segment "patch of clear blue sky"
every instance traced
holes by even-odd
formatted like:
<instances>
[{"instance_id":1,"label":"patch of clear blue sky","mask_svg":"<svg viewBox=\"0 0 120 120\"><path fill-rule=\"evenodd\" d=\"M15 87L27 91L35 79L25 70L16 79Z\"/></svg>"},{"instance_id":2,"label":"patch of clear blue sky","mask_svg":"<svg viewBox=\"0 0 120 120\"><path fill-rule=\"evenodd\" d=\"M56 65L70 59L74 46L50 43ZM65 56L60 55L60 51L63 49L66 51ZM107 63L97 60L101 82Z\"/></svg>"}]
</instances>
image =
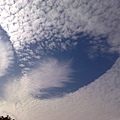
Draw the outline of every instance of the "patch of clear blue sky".
<instances>
[{"instance_id":1,"label":"patch of clear blue sky","mask_svg":"<svg viewBox=\"0 0 120 120\"><path fill-rule=\"evenodd\" d=\"M89 40L94 39L94 37L89 37L91 36L87 35L83 37L79 37L77 41L78 41L78 45L74 48L67 51L58 51L60 50L53 51L45 56L43 57L52 57L57 59L60 61L71 60L72 58L72 69L76 71L73 73L75 74L71 75L71 83L65 83L65 87L61 88L50 88L42 90L45 93L41 95L37 94L38 95L34 96L40 99L48 99L56 97L61 97L65 94L76 91L77 90L93 82L102 75L109 69L110 69L118 57L119 56L117 53L101 52L100 49L96 50L95 55L95 57L91 58L88 55L92 46L92 45L89 44ZM103 43L102 43L104 47L109 48L110 46L106 43L107 37L102 37L99 39L102 39Z\"/></svg>"},{"instance_id":2,"label":"patch of clear blue sky","mask_svg":"<svg viewBox=\"0 0 120 120\"><path fill-rule=\"evenodd\" d=\"M50 57L56 58L57 60L62 61L72 60L72 69L76 71L73 73L75 74L71 75L71 83L65 83L65 86L62 88L50 88L42 90L45 93L41 95L38 94L34 96L40 99L47 99L56 97L60 97L67 93L73 92L89 84L94 81L99 77L105 73L108 69L110 69L118 57L118 54L116 53L101 53L100 49L96 50L95 55L96 56L91 59L89 56L89 51L92 45L89 44L89 40L93 39L94 41L94 37L90 37L89 35L84 36L84 33L82 33L78 35L79 37L76 41L78 41L78 45L74 48L66 50L63 51L59 50L59 47L55 49L51 50L44 45L42 47L42 49L45 54L41 55L43 54L36 53L34 54L39 55L43 57L39 60L41 61ZM19 66L19 59L14 50L14 55L15 57L13 66L12 66L7 70L9 71L8 74L0 78L0 87L6 82L13 77L18 76L22 75L21 74L22 69ZM37 43L31 44L29 45L33 52L43 44L40 42L35 42ZM31 68L35 67L38 60L31 56L30 62L36 63L32 65L34 66L30 66L26 63L24 63L26 67L30 67ZM103 37L99 38L103 40L102 44L105 48L109 48L109 46L106 41L107 37ZM10 43L9 37L5 31L3 29L3 35L7 36ZM64 42L67 40L63 39L62 38L62 42ZM23 53L25 49L28 49L25 47L21 54ZM72 39L70 43L74 42ZM42 42L44 43L44 39Z\"/></svg>"}]
</instances>

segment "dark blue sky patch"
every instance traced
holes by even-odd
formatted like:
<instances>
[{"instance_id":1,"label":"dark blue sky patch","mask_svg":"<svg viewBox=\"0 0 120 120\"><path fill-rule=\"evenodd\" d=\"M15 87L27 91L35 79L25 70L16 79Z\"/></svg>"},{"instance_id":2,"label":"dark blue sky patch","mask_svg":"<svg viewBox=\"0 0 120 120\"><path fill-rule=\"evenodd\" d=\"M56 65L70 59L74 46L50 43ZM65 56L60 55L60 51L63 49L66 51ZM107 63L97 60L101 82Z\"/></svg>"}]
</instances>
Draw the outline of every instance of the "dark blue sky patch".
<instances>
[{"instance_id":1,"label":"dark blue sky patch","mask_svg":"<svg viewBox=\"0 0 120 120\"><path fill-rule=\"evenodd\" d=\"M29 57L29 59L26 59L27 61L19 61L19 59L21 60L21 58L18 57L16 60L20 63L17 64L22 64L26 65L23 67L27 68L31 68L29 69L31 70L37 67L38 63L43 61L47 59L48 58L54 58L61 62L72 60L72 64L71 66L74 71L74 72L71 76L70 83L64 83L65 86L61 88L49 88L41 90L40 93L40 94L34 95L33 96L38 98L41 99L47 99L57 97L61 97L66 94L72 92L74 92L79 89L93 82L102 75L109 69L110 69L118 57L119 55L116 53L110 53L109 50L110 46L107 43L107 36L105 36L93 37L88 35L84 35L84 33L81 33L76 41L71 39L71 44L77 41L78 43L75 47L67 46L68 49L66 50L61 50L61 46L58 45L58 41L55 41L54 39L54 44L57 46L52 49L50 49L46 44L47 40L35 41L37 42L26 44L24 47L23 51L19 51L23 58ZM68 40L67 39L63 39L59 42L66 44L64 43ZM40 56L40 59L36 57L36 56ZM21 72L23 70L25 69L21 68ZM34 54L31 54L31 50L32 52ZM41 92L42 91L43 94L42 95ZM50 42L49 40L48 44ZM30 72L28 71L27 71L28 73ZM91 56L92 54L92 58Z\"/></svg>"},{"instance_id":2,"label":"dark blue sky patch","mask_svg":"<svg viewBox=\"0 0 120 120\"><path fill-rule=\"evenodd\" d=\"M86 36L85 38L84 36L84 40L86 39L87 42L83 42L83 38L79 38L78 40L78 44L76 47L76 48L66 51L60 52L61 51L53 52L51 50L52 54L47 54L49 55L45 57L52 57L58 59L59 61L72 60L72 69L75 71L73 75L71 75L71 79L72 78L70 83L65 83L65 86L62 88L50 88L42 90L43 94L38 94L34 96L40 99L48 99L57 97L61 97L66 94L72 92L74 92L79 89L87 85L88 85L93 82L102 75L109 69L110 69L118 57L119 55L116 53L103 52L99 49L101 48L96 49L95 56L92 58L89 57L89 53L93 44L91 45L89 44L88 37L90 36ZM106 40L105 38L101 38L105 42L102 42L102 44L97 46L105 46L108 50L109 46L105 40ZM105 45L102 45L103 44Z\"/></svg>"}]
</instances>

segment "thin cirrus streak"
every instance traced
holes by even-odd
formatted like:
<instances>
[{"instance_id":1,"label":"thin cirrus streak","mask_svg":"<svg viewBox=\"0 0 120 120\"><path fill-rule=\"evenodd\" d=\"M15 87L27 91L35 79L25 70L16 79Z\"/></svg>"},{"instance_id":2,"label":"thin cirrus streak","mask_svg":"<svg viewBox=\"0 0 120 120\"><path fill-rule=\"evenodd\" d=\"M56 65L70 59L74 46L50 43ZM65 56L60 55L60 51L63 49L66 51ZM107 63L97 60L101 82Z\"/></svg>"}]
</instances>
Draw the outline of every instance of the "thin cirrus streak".
<instances>
[{"instance_id":1,"label":"thin cirrus streak","mask_svg":"<svg viewBox=\"0 0 120 120\"><path fill-rule=\"evenodd\" d=\"M30 85L29 85L31 89L31 94L35 95L36 94L40 95L45 94L45 89L54 88L61 88L65 86L65 83L69 83L71 81L72 83L72 79L71 75L72 76L74 72L71 66L71 62L70 60L66 62L63 61L63 62L56 60L58 59L52 58L48 58L47 60L43 60L43 61L37 64L37 68L36 68L30 72L29 71L28 77L30 81L29 80ZM42 91L43 89L43 93Z\"/></svg>"},{"instance_id":2,"label":"thin cirrus streak","mask_svg":"<svg viewBox=\"0 0 120 120\"><path fill-rule=\"evenodd\" d=\"M48 58L50 59L45 60L40 63L37 64L37 68L36 68L31 71L26 75L21 78L18 79L18 81L16 77L14 80L10 81L6 84L5 91L5 99L12 102L18 102L22 100L25 96L25 98L29 96L29 97L42 98L41 96L47 94L49 95L49 92L44 90L54 88L61 88L65 86L65 83L69 83L72 82L72 78L71 77L74 71L73 70L71 67L71 61L63 62L57 60L53 58ZM17 92L19 94L16 94L16 90ZM11 94L8 93L10 92ZM23 98L20 97L22 96Z\"/></svg>"}]
</instances>

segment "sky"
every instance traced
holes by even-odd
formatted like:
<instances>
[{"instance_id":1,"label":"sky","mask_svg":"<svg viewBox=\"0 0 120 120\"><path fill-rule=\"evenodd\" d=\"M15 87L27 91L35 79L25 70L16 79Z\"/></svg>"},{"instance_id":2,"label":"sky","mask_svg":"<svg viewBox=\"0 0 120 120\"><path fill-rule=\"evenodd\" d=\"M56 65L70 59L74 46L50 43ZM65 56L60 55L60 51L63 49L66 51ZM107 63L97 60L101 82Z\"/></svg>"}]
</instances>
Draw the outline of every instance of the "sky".
<instances>
[{"instance_id":1,"label":"sky","mask_svg":"<svg viewBox=\"0 0 120 120\"><path fill-rule=\"evenodd\" d=\"M0 50L1 54L0 59L0 114L5 116L8 114L13 118L17 120L31 120L35 119L42 120L109 120L120 120L120 60L119 56L120 52L120 4L119 0L43 0L0 0Z\"/></svg>"}]
</instances>

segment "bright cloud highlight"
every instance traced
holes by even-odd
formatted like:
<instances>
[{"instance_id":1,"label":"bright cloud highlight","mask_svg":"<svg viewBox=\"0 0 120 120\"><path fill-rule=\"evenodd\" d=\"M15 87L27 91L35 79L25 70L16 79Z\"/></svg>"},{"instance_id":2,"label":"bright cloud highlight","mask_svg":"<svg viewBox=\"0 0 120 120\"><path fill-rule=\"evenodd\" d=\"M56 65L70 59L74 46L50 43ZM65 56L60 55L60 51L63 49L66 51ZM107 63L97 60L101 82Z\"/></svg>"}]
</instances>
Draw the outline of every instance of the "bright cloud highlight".
<instances>
[{"instance_id":1,"label":"bright cloud highlight","mask_svg":"<svg viewBox=\"0 0 120 120\"><path fill-rule=\"evenodd\" d=\"M29 73L28 75L29 81L30 79L29 83L30 83L29 85L31 89L33 94L36 94L38 91L38 94L40 94L39 91L41 90L57 87L63 87L65 83L67 83L71 81L71 77L73 73L73 71L71 67L71 61L63 62L56 60L58 59L52 58L48 58L47 60L43 60L43 61L37 64L37 68L36 68Z\"/></svg>"}]
</instances>

